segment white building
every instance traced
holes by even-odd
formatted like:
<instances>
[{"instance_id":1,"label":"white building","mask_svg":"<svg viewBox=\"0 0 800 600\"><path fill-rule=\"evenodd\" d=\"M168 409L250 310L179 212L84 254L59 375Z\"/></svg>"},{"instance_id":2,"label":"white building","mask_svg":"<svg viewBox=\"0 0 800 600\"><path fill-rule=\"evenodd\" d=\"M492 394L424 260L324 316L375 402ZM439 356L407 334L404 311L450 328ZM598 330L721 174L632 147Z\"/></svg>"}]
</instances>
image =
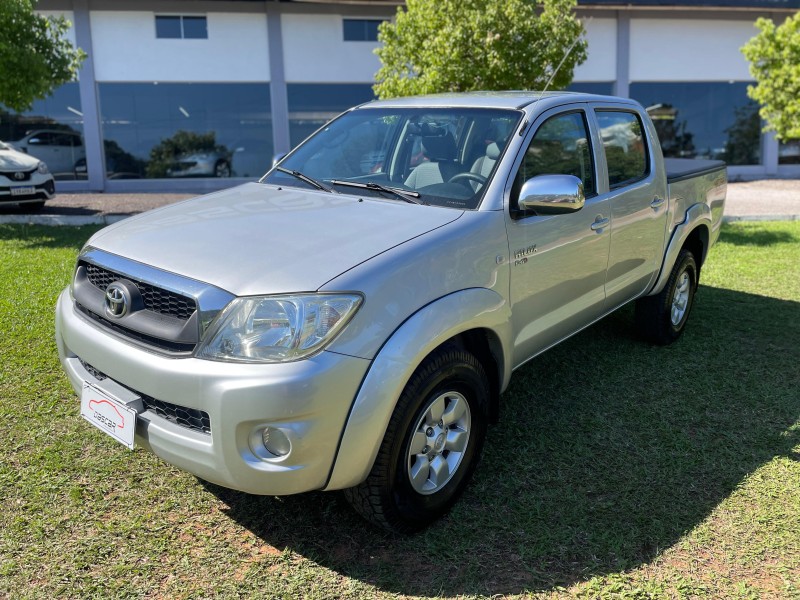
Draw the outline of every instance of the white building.
<instances>
[{"instance_id":1,"label":"white building","mask_svg":"<svg viewBox=\"0 0 800 600\"><path fill-rule=\"evenodd\" d=\"M13 140L27 136L29 152L47 154L61 191L86 190L124 191L216 189L234 182L220 177L254 179L267 169L274 153L287 150L327 120L348 107L372 98L371 84L379 63L375 56L377 24L395 15L399 1L129 0L40 0L36 8L46 14L63 14L72 21L71 40L89 53L78 82L67 84L22 115L0 111L0 139ZM680 2L661 0L580 0L578 14L584 19L589 45L588 60L576 70L572 89L634 97L648 107L657 124L665 153L676 156L725 158L732 176L800 176L800 146L780 144L770 135L762 135L754 105L745 94L751 78L739 48L756 33L754 22L761 15L781 22L800 7L800 0L704 0Z\"/></svg>"}]
</instances>

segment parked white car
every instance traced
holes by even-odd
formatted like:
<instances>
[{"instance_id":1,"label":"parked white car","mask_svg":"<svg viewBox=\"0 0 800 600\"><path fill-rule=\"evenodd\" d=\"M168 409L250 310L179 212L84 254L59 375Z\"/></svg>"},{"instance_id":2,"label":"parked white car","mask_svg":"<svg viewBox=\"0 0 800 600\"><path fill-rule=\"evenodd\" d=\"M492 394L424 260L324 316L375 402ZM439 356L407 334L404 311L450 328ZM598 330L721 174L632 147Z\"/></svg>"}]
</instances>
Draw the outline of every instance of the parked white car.
<instances>
[{"instance_id":1,"label":"parked white car","mask_svg":"<svg viewBox=\"0 0 800 600\"><path fill-rule=\"evenodd\" d=\"M42 208L47 200L53 198L55 194L54 179L44 162L34 157L16 150L0 141L0 205L25 205L29 208L38 209Z\"/></svg>"},{"instance_id":2,"label":"parked white car","mask_svg":"<svg viewBox=\"0 0 800 600\"><path fill-rule=\"evenodd\" d=\"M79 133L74 131L56 130L37 130L29 132L25 137L9 143L13 148L30 155L46 163L50 169L56 176L65 175L69 178L74 178L76 165L85 157L85 151L83 141Z\"/></svg>"}]
</instances>

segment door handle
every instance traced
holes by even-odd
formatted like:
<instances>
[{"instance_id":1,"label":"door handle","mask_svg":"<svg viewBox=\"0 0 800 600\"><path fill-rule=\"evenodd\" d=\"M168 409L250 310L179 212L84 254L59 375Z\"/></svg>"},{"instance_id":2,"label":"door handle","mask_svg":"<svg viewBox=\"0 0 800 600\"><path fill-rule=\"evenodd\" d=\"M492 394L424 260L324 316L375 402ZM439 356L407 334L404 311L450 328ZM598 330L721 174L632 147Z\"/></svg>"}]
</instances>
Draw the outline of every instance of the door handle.
<instances>
[{"instance_id":1,"label":"door handle","mask_svg":"<svg viewBox=\"0 0 800 600\"><path fill-rule=\"evenodd\" d=\"M602 216L598 216L595 221L591 225L591 230L600 230L606 227L609 223L609 218L603 218Z\"/></svg>"},{"instance_id":2,"label":"door handle","mask_svg":"<svg viewBox=\"0 0 800 600\"><path fill-rule=\"evenodd\" d=\"M654 209L656 209L663 205L665 201L663 198L655 197L650 204L650 206Z\"/></svg>"}]
</instances>

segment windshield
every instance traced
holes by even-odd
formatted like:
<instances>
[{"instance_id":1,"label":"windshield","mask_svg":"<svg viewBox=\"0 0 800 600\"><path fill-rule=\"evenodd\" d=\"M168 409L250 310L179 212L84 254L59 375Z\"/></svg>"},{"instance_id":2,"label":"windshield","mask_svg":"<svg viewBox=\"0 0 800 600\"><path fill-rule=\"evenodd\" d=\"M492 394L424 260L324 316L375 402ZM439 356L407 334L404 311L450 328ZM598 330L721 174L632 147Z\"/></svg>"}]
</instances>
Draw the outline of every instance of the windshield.
<instances>
[{"instance_id":1,"label":"windshield","mask_svg":"<svg viewBox=\"0 0 800 600\"><path fill-rule=\"evenodd\" d=\"M477 209L498 160L523 114L517 110L454 108L367 108L350 111L328 124L301 145L260 181L264 183L312 189L328 189L337 192L464 209Z\"/></svg>"}]
</instances>

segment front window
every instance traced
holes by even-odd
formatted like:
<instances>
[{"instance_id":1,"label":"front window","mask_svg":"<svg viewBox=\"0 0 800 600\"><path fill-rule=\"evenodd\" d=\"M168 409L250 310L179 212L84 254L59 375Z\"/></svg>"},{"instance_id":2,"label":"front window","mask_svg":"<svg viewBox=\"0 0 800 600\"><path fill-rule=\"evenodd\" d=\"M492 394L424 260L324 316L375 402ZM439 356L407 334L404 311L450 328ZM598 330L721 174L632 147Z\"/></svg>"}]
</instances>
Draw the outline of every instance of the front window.
<instances>
[{"instance_id":1,"label":"front window","mask_svg":"<svg viewBox=\"0 0 800 600\"><path fill-rule=\"evenodd\" d=\"M298 148L261 181L266 183L312 189L322 185L337 192L419 202L425 204L465 209L477 208L497 163L523 114L515 110L478 109L366 108L352 111L331 122Z\"/></svg>"}]
</instances>

